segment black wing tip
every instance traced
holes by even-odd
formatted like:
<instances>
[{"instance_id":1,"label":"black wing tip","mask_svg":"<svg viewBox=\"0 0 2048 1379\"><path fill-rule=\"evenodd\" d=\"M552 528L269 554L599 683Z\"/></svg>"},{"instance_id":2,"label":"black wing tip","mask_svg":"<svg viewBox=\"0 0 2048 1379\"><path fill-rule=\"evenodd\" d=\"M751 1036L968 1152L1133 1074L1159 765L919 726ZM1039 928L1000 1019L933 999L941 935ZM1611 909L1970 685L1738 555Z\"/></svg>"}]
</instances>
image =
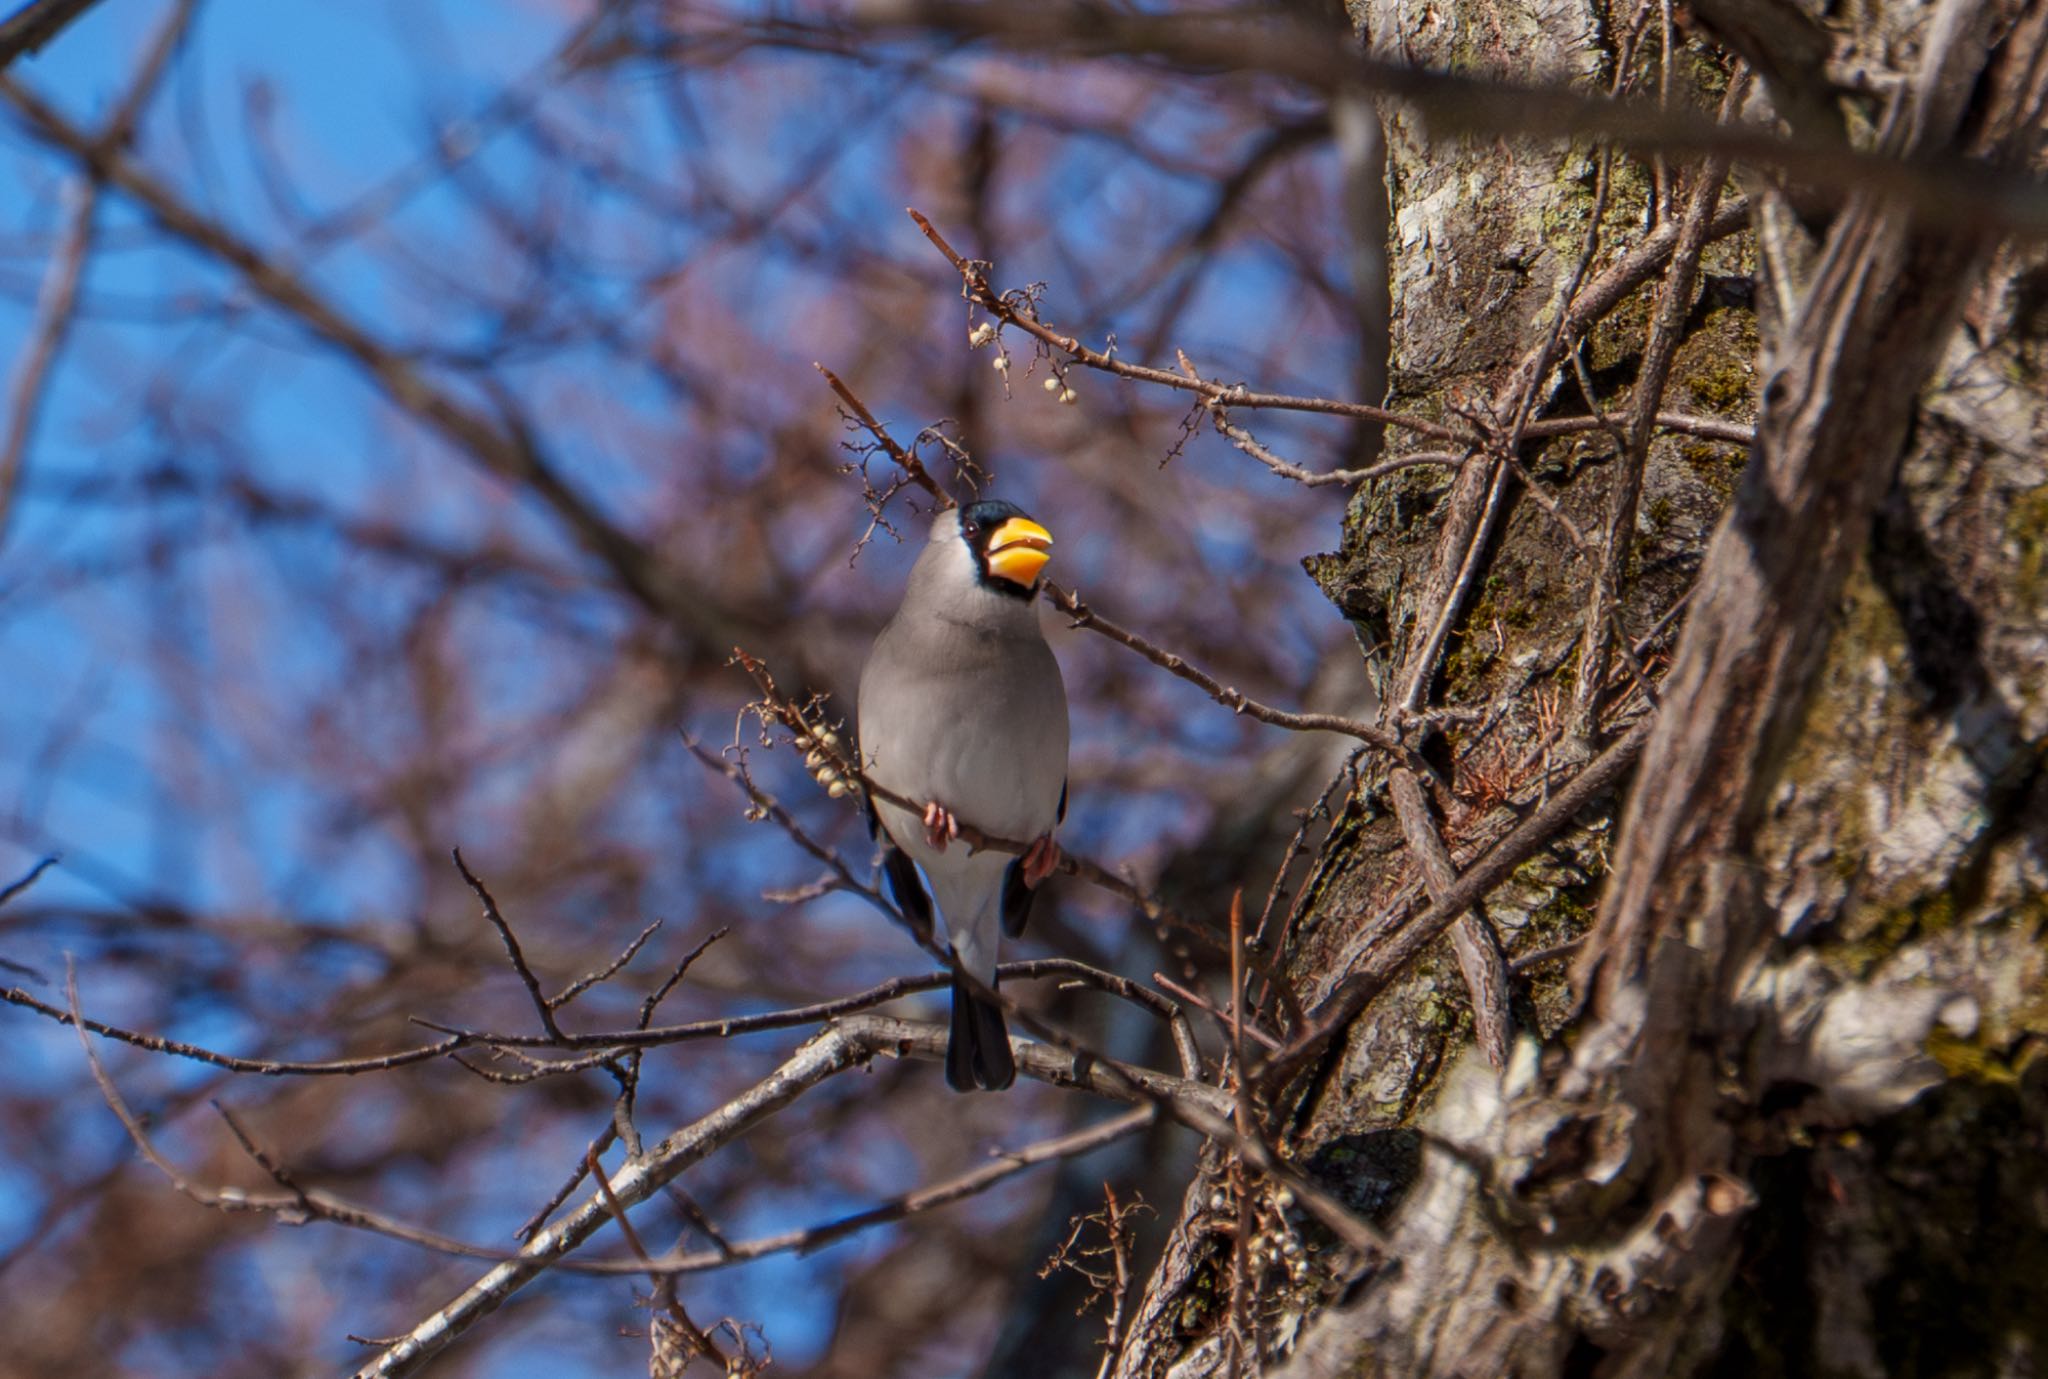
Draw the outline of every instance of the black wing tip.
<instances>
[{"instance_id":1,"label":"black wing tip","mask_svg":"<svg viewBox=\"0 0 2048 1379\"><path fill-rule=\"evenodd\" d=\"M1006 937L1017 938L1023 934L1029 919L1035 893L1024 881L1022 859L1018 858L1005 869L1000 906L1000 911L1003 931Z\"/></svg>"},{"instance_id":2,"label":"black wing tip","mask_svg":"<svg viewBox=\"0 0 2048 1379\"><path fill-rule=\"evenodd\" d=\"M921 938L929 939L934 931L934 916L929 896L910 856L890 841L885 846L883 857L884 873L891 896L914 932Z\"/></svg>"},{"instance_id":3,"label":"black wing tip","mask_svg":"<svg viewBox=\"0 0 2048 1379\"><path fill-rule=\"evenodd\" d=\"M998 1091L1009 1087L1015 1080L1015 1066L1001 1007L977 996L956 973L952 984L952 1010L945 1071L949 1085L957 1092Z\"/></svg>"}]
</instances>

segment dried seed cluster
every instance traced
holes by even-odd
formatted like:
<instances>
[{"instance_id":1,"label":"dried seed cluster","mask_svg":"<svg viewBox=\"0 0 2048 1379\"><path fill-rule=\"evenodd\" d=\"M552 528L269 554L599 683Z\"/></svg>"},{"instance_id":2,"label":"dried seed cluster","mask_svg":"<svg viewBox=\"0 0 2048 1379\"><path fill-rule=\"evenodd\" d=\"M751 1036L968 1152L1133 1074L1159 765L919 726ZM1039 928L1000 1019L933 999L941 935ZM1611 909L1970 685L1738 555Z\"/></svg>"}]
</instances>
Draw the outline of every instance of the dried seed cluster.
<instances>
[{"instance_id":1,"label":"dried seed cluster","mask_svg":"<svg viewBox=\"0 0 2048 1379\"><path fill-rule=\"evenodd\" d=\"M1042 389L1066 405L1076 405L1079 395L1061 371L1055 367L1054 373L1043 381ZM997 341L1000 332L995 323L984 321L973 326L967 335L970 349L979 349ZM993 369L1007 378L1012 365L1008 354L999 352L991 362Z\"/></svg>"},{"instance_id":2,"label":"dried seed cluster","mask_svg":"<svg viewBox=\"0 0 2048 1379\"><path fill-rule=\"evenodd\" d=\"M794 746L805 753L805 765L831 798L841 798L853 792L855 786L847 777L843 755L843 741L838 733L828 728L812 734L799 735L794 740Z\"/></svg>"},{"instance_id":3,"label":"dried seed cluster","mask_svg":"<svg viewBox=\"0 0 2048 1379\"><path fill-rule=\"evenodd\" d=\"M1273 1183L1253 1190L1253 1231L1246 1245L1246 1257L1254 1276L1276 1268L1295 1284L1306 1284L1313 1276L1314 1268L1309 1251L1296 1228L1292 1213L1296 1201L1294 1193L1287 1186ZM1221 1216L1235 1216L1236 1202L1227 1185L1221 1185L1211 1192L1208 1207Z\"/></svg>"}]
</instances>

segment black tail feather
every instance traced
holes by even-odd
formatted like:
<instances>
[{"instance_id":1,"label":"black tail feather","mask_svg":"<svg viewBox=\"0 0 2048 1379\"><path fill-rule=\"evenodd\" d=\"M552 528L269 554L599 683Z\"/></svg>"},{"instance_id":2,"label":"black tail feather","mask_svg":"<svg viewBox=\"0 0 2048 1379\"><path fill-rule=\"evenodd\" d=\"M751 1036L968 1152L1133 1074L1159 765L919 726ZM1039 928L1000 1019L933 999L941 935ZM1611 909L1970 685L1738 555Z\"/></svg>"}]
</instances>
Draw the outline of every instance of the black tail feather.
<instances>
[{"instance_id":1,"label":"black tail feather","mask_svg":"<svg viewBox=\"0 0 2048 1379\"><path fill-rule=\"evenodd\" d=\"M1000 1090L1010 1086L1015 1076L1015 1066L1001 1007L974 994L956 972L952 984L952 1011L946 1065L947 1082L957 1091Z\"/></svg>"}]
</instances>

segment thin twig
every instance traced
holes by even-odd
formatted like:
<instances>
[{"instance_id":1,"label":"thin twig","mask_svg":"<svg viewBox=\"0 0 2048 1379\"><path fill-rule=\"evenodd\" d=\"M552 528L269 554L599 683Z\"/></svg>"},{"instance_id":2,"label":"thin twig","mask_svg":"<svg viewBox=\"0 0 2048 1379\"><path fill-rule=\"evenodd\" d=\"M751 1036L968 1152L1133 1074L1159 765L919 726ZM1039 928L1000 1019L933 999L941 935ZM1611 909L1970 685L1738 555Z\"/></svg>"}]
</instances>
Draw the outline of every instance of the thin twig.
<instances>
[{"instance_id":1,"label":"thin twig","mask_svg":"<svg viewBox=\"0 0 2048 1379\"><path fill-rule=\"evenodd\" d=\"M442 1058L462 1049L471 1042L467 1036L455 1035L434 1043L369 1057L320 1061L271 1060L230 1055L188 1043L128 1029L92 1019L84 1019L82 1029L150 1051L190 1059L232 1071L273 1076L348 1076L378 1072ZM40 1000L17 987L0 988L0 1000L27 1009L63 1024L78 1023L76 1013Z\"/></svg>"},{"instance_id":2,"label":"thin twig","mask_svg":"<svg viewBox=\"0 0 2048 1379\"><path fill-rule=\"evenodd\" d=\"M1747 447L1755 441L1755 427L1749 424L1687 413L1657 412L1653 422L1657 428ZM1612 424L1608 419L1594 416L1552 418L1533 420L1524 429L1525 439L1541 439L1607 428Z\"/></svg>"},{"instance_id":3,"label":"thin twig","mask_svg":"<svg viewBox=\"0 0 2048 1379\"><path fill-rule=\"evenodd\" d=\"M954 507L957 503L937 482L916 455L898 444L863 403L837 375L820 363L813 364L861 426L869 432L910 479L931 494L941 509Z\"/></svg>"},{"instance_id":4,"label":"thin twig","mask_svg":"<svg viewBox=\"0 0 2048 1379\"><path fill-rule=\"evenodd\" d=\"M1301 812L1301 821L1278 865L1250 945L1261 953L1271 955L1267 965L1276 976L1284 969L1292 927L1307 896L1305 888L1283 912L1277 933L1269 930L1273 913L1292 864L1305 848L1309 829L1318 816L1334 823L1333 800L1340 790L1355 790L1359 776L1358 764L1364 748L1354 750L1310 809ZM1301 1005L1290 987L1282 993L1267 976L1266 984L1254 1006L1254 1012L1262 1015L1275 995L1281 995L1290 1011L1298 1013Z\"/></svg>"},{"instance_id":5,"label":"thin twig","mask_svg":"<svg viewBox=\"0 0 2048 1379\"><path fill-rule=\"evenodd\" d=\"M66 989L72 1020L92 1076L106 1105L115 1115L142 1156L168 1180L175 1190L201 1205L225 1212L245 1212L276 1216L295 1223L312 1217L370 1232L441 1253L484 1258L498 1258L501 1254L405 1223L330 1196L293 1187L283 1194L255 1194L236 1188L212 1188L189 1177L155 1145L138 1117L132 1112L100 1062L87 1032L90 1025L78 1018L78 995L74 968L67 957ZM258 1156L258 1162L270 1167L267 1157Z\"/></svg>"},{"instance_id":6,"label":"thin twig","mask_svg":"<svg viewBox=\"0 0 2048 1379\"><path fill-rule=\"evenodd\" d=\"M730 1370L730 1361L715 1341L693 1321L675 1294L672 1281L661 1280L658 1289L665 1312L682 1332L693 1351L685 1360L705 1355ZM652 1261L626 1211L614 1192L595 1151L586 1152L584 1166L639 1264L644 1267L650 1266Z\"/></svg>"},{"instance_id":7,"label":"thin twig","mask_svg":"<svg viewBox=\"0 0 2048 1379\"><path fill-rule=\"evenodd\" d=\"M306 1220L317 1214L317 1208L286 1166L263 1149L250 1132L228 1106L215 1099L210 1104L226 1125L248 1157L260 1167L279 1187L292 1194L302 1206ZM279 1212L280 1219L290 1219Z\"/></svg>"},{"instance_id":8,"label":"thin twig","mask_svg":"<svg viewBox=\"0 0 2048 1379\"><path fill-rule=\"evenodd\" d=\"M35 318L20 354L9 398L5 436L0 438L0 545L4 545L16 494L51 372L63 348L75 316L79 290L94 239L101 185L98 174L83 171L69 186L70 215L39 290ZM196 0L179 0L157 31L136 74L95 140L98 149L110 153L126 145L188 28L196 7ZM0 25L0 69L19 51L8 36L16 33L31 51L59 28L85 6L76 0L61 0L59 4L31 5Z\"/></svg>"},{"instance_id":9,"label":"thin twig","mask_svg":"<svg viewBox=\"0 0 2048 1379\"><path fill-rule=\"evenodd\" d=\"M4 543L25 458L42 406L46 383L73 321L79 285L92 240L98 204L98 182L82 177L74 180L67 191L71 209L62 238L55 250L38 295L35 321L25 338L8 398L8 417L4 438L0 438L0 543Z\"/></svg>"},{"instance_id":10,"label":"thin twig","mask_svg":"<svg viewBox=\"0 0 2048 1379\"><path fill-rule=\"evenodd\" d=\"M1509 963L1510 975L1520 975L1540 965L1573 955L1581 949L1585 942L1585 934L1517 957Z\"/></svg>"},{"instance_id":11,"label":"thin twig","mask_svg":"<svg viewBox=\"0 0 2048 1379\"><path fill-rule=\"evenodd\" d=\"M1406 762L1417 756L1396 735L1376 725L1334 714L1291 712L1261 703L1228 686L1181 657L1100 616L1073 593L1048 582L1045 589L1052 604L1070 617L1073 626L1090 629L1128 648L1163 669L1203 689L1212 699L1237 713L1271 725L1301 731L1328 731L1350 736ZM1433 775L1433 770L1417 760L1418 766Z\"/></svg>"},{"instance_id":12,"label":"thin twig","mask_svg":"<svg viewBox=\"0 0 2048 1379\"><path fill-rule=\"evenodd\" d=\"M1611 640L1627 645L1627 636L1613 637L1624 571L1631 544L1656 414L1679 345L1712 216L1730 169L1726 159L1713 158L1700 168L1681 220L1679 238L1660 292L1640 367L1621 457L1609 491L1602 554L1592 579L1580 648L1579 671L1573 694L1572 732L1582 739L1590 736L1599 696L1606 683L1606 666ZM1733 114L1748 78L1738 70L1723 101L1724 116Z\"/></svg>"},{"instance_id":13,"label":"thin twig","mask_svg":"<svg viewBox=\"0 0 2048 1379\"><path fill-rule=\"evenodd\" d=\"M991 1163L956 1177L909 1192L832 1221L749 1240L728 1243L709 1251L671 1254L640 1262L640 1269L673 1275L706 1271L781 1253L809 1254L857 1232L893 1222L982 1192L1040 1163L1087 1154L1148 1127L1158 1118L1154 1106L1144 1105L1088 1128L1016 1149L994 1151ZM607 1263L600 1267L585 1266L589 1272L627 1272L624 1264Z\"/></svg>"},{"instance_id":14,"label":"thin twig","mask_svg":"<svg viewBox=\"0 0 2048 1379\"><path fill-rule=\"evenodd\" d=\"M722 926L703 939L683 956L660 985L653 990L643 1002L639 1017L638 1029L645 1031L649 1027L653 1016L660 1005L685 977L694 965L711 946L728 936L730 930L729 926Z\"/></svg>"},{"instance_id":15,"label":"thin twig","mask_svg":"<svg viewBox=\"0 0 2048 1379\"><path fill-rule=\"evenodd\" d=\"M1316 472L1294 465L1275 454L1248 431L1231 422L1222 404L1212 401L1207 405L1212 426L1238 449L1279 475L1310 488L1337 485L1354 486L1411 468L1424 467L1458 468L1471 460L1474 453L1416 452L1381 461L1363 469Z\"/></svg>"},{"instance_id":16,"label":"thin twig","mask_svg":"<svg viewBox=\"0 0 2048 1379\"><path fill-rule=\"evenodd\" d=\"M514 1232L514 1238L522 1243L529 1242L583 1181L588 1174L588 1163L593 1156L605 1153L617 1139L618 1131L615 1124L609 1121L586 1148L586 1154L578 1159L569 1176L550 1198Z\"/></svg>"},{"instance_id":17,"label":"thin twig","mask_svg":"<svg viewBox=\"0 0 2048 1379\"><path fill-rule=\"evenodd\" d=\"M631 962L643 946L662 926L664 921L658 917L645 926L616 957L603 967L573 981L554 997L548 999L547 1005L553 1009L559 1009L571 1003L585 991L608 980Z\"/></svg>"},{"instance_id":18,"label":"thin twig","mask_svg":"<svg viewBox=\"0 0 2048 1379\"><path fill-rule=\"evenodd\" d=\"M1253 1224L1252 1195L1243 1154L1233 1155L1229 1169L1236 1212L1228 1324L1235 1355L1234 1372L1241 1375L1257 1369L1257 1343L1249 1317L1250 1245ZM1229 1026L1234 1127L1241 1141L1251 1140L1255 1134L1249 1069L1245 1054L1244 1017L1246 998L1244 974L1242 888L1233 892L1229 916L1231 998Z\"/></svg>"},{"instance_id":19,"label":"thin twig","mask_svg":"<svg viewBox=\"0 0 2048 1379\"><path fill-rule=\"evenodd\" d=\"M665 1194L681 1215L723 1255L729 1257L733 1249L731 1242L714 1224L705 1210L694 1198L680 1187L672 1183L665 1190Z\"/></svg>"},{"instance_id":20,"label":"thin twig","mask_svg":"<svg viewBox=\"0 0 2048 1379\"><path fill-rule=\"evenodd\" d=\"M1083 366L1125 378L1160 385L1235 407L1286 410L1370 420L1398 427L1438 440L1461 444L1473 442L1475 438L1445 425L1368 404L1261 392L1187 376L1165 369L1129 363L1105 351L1097 351L1045 324L1027 300L997 291L988 281L980 264L957 253L926 217L912 207L907 212L926 236L960 274L969 301Z\"/></svg>"},{"instance_id":21,"label":"thin twig","mask_svg":"<svg viewBox=\"0 0 2048 1379\"><path fill-rule=\"evenodd\" d=\"M100 0L29 0L13 14L0 21L0 70L25 53L36 53Z\"/></svg>"},{"instance_id":22,"label":"thin twig","mask_svg":"<svg viewBox=\"0 0 2048 1379\"><path fill-rule=\"evenodd\" d=\"M1472 910L1455 919L1450 929L1454 951L1472 1006L1476 1041L1494 1069L1506 1067L1512 1030L1506 969L1497 936L1480 911ZM1420 779L1404 768L1396 768L1389 777L1389 789L1403 837L1433 902L1441 899L1456 883L1456 871L1432 816Z\"/></svg>"},{"instance_id":23,"label":"thin twig","mask_svg":"<svg viewBox=\"0 0 2048 1379\"><path fill-rule=\"evenodd\" d=\"M452 851L453 860L464 880L480 901L486 918L496 931L514 968L528 992L543 1027L552 1041L559 1043L566 1037L554 1016L554 1007L543 994L539 981L527 963L520 945L508 922L504 919L494 898L481 880L469 869L458 848Z\"/></svg>"},{"instance_id":24,"label":"thin twig","mask_svg":"<svg viewBox=\"0 0 2048 1379\"><path fill-rule=\"evenodd\" d=\"M49 870L58 864L59 858L54 855L47 855L35 862L25 874L0 889L0 906L3 906L31 888Z\"/></svg>"},{"instance_id":25,"label":"thin twig","mask_svg":"<svg viewBox=\"0 0 2048 1379\"><path fill-rule=\"evenodd\" d=\"M1210 1016L1217 1026L1227 1032L1231 1030L1231 1016L1195 991L1160 972L1153 972L1152 979L1162 990ZM1279 1040L1253 1023L1245 1027L1243 1033L1270 1050L1276 1050L1282 1047Z\"/></svg>"},{"instance_id":26,"label":"thin twig","mask_svg":"<svg viewBox=\"0 0 2048 1379\"><path fill-rule=\"evenodd\" d=\"M792 1008L676 1024L550 1036L454 1030L468 1046L512 1050L525 1048L596 1049L608 1057L625 1050L739 1036L814 1025L948 985L954 975L949 969L893 978L847 996ZM1172 1001L1125 977L1067 957L1006 962L997 967L999 981L1053 980L1084 984L1137 1005L1171 1025L1186 1019ZM1177 1030L1175 1045L1193 1047L1190 1039ZM424 1020L416 1021L429 1028L448 1029ZM592 1060L576 1067L596 1066ZM1185 1067L1187 1048L1181 1050Z\"/></svg>"}]
</instances>

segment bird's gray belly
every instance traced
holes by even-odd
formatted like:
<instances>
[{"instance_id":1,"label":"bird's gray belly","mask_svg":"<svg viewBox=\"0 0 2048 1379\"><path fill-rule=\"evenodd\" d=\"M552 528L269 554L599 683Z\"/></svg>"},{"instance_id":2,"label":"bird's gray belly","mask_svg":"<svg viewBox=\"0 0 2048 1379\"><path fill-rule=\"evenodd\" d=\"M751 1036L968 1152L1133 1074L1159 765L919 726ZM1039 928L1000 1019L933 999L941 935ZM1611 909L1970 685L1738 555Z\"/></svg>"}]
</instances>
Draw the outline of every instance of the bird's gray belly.
<instances>
[{"instance_id":1,"label":"bird's gray belly","mask_svg":"<svg viewBox=\"0 0 2048 1379\"><path fill-rule=\"evenodd\" d=\"M983 715L968 715L949 722L927 720L919 725L931 734L930 740L896 760L886 744L879 744L871 769L874 779L916 800L935 800L951 810L959 820L993 835L1026 842L1050 831L1056 822L1059 795L1065 774L1063 743L1043 741L1043 735L1020 732L1018 723Z\"/></svg>"}]
</instances>

